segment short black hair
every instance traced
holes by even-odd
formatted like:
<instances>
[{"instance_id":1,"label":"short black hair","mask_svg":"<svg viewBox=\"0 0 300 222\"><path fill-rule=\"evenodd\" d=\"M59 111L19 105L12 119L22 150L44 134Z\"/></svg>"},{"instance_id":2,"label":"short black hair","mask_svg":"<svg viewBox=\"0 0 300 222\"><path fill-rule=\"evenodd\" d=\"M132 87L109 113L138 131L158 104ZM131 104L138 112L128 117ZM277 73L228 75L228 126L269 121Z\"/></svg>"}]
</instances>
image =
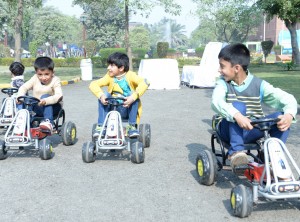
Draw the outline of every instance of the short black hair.
<instances>
[{"instance_id":1,"label":"short black hair","mask_svg":"<svg viewBox=\"0 0 300 222\"><path fill-rule=\"evenodd\" d=\"M19 62L14 62L10 65L9 69L12 74L16 76L20 76L23 75L25 69L24 65Z\"/></svg>"},{"instance_id":2,"label":"short black hair","mask_svg":"<svg viewBox=\"0 0 300 222\"><path fill-rule=\"evenodd\" d=\"M219 59L222 59L226 61L231 63L233 67L233 65L241 65L244 71L247 71L248 67L248 66L250 63L250 53L248 48L243 44L239 43L235 43L235 44L228 45L221 49L221 50L218 56Z\"/></svg>"},{"instance_id":3,"label":"short black hair","mask_svg":"<svg viewBox=\"0 0 300 222\"><path fill-rule=\"evenodd\" d=\"M124 53L116 52L112 54L108 57L107 62L109 64L114 64L119 68L123 66L124 66L124 70L126 73L129 69L129 59L127 55Z\"/></svg>"},{"instance_id":4,"label":"short black hair","mask_svg":"<svg viewBox=\"0 0 300 222\"><path fill-rule=\"evenodd\" d=\"M53 71L54 69L54 63L52 59L48 57L39 57L35 60L34 65L35 71L39 70L37 69L43 70L47 69Z\"/></svg>"}]
</instances>

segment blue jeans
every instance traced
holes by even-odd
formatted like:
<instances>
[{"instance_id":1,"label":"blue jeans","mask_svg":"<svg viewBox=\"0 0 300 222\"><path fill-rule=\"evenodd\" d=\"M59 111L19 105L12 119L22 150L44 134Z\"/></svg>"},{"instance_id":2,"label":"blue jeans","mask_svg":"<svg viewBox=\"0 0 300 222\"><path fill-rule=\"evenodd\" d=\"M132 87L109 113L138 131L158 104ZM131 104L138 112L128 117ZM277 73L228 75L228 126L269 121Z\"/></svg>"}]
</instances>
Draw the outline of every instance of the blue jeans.
<instances>
[{"instance_id":1,"label":"blue jeans","mask_svg":"<svg viewBox=\"0 0 300 222\"><path fill-rule=\"evenodd\" d=\"M57 103L55 104L43 106L40 106L37 104L32 105L30 108L32 111L36 113L36 117L42 117L45 119L49 119L52 124L54 124L53 117L53 116L58 115L59 111L62 109L61 104ZM19 110L24 108L24 105L22 104L18 104L17 107L18 111ZM49 94L45 94L41 96L41 100L42 99L46 98L50 96Z\"/></svg>"},{"instance_id":2,"label":"blue jeans","mask_svg":"<svg viewBox=\"0 0 300 222\"><path fill-rule=\"evenodd\" d=\"M138 106L140 101L141 100L137 99L127 108L128 107L124 107L121 105L117 106L117 110L120 114L123 120L124 119L128 119L129 124L131 125L135 125L136 123L137 116L138 110ZM103 105L100 100L99 98L98 100L98 125L103 125L105 118L109 111L113 110L113 106L109 105ZM106 97L111 97L111 94L106 92L106 94L105 92Z\"/></svg>"},{"instance_id":3,"label":"blue jeans","mask_svg":"<svg viewBox=\"0 0 300 222\"><path fill-rule=\"evenodd\" d=\"M230 144L230 148L227 154L231 155L236 152L244 150L244 144L251 143L255 143L259 139L264 136L264 132L254 127L252 130L245 130L241 128L236 122L230 122L223 118L219 125L218 129L218 133L223 141ZM283 132L278 129L277 125L273 125L269 131L271 137L275 137L286 143L289 133L290 129ZM233 106L241 112L241 114L246 115L246 107L244 103L240 102L233 102ZM281 112L276 112L266 116L266 118L276 118L284 113Z\"/></svg>"}]
</instances>

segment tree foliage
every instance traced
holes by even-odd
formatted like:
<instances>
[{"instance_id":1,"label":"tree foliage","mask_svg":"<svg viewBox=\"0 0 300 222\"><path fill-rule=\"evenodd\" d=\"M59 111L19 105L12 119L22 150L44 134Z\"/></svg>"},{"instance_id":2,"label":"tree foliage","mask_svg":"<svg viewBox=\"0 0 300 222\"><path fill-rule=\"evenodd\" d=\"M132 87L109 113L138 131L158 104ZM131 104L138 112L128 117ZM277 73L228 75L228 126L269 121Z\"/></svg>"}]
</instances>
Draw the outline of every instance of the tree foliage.
<instances>
[{"instance_id":1,"label":"tree foliage","mask_svg":"<svg viewBox=\"0 0 300 222\"><path fill-rule=\"evenodd\" d=\"M150 48L150 39L149 32L145 27L141 26L139 26L132 28L130 31L130 44L132 48L143 48L147 50L151 49Z\"/></svg>"},{"instance_id":2,"label":"tree foliage","mask_svg":"<svg viewBox=\"0 0 300 222\"><path fill-rule=\"evenodd\" d=\"M204 27L208 29L214 30L215 35L218 41L227 42L244 42L247 38L258 25L262 20L260 11L258 7L250 0L192 0L198 4L198 15L200 20L200 24L207 21Z\"/></svg>"},{"instance_id":3,"label":"tree foliage","mask_svg":"<svg viewBox=\"0 0 300 222\"><path fill-rule=\"evenodd\" d=\"M269 20L276 16L283 20L291 35L292 56L293 60L294 63L299 65L300 63L300 59L299 46L297 40L297 34L296 30L297 22L300 22L300 1L298 0L258 0L257 3L258 7L260 7L264 12L267 16L268 21Z\"/></svg>"}]
</instances>

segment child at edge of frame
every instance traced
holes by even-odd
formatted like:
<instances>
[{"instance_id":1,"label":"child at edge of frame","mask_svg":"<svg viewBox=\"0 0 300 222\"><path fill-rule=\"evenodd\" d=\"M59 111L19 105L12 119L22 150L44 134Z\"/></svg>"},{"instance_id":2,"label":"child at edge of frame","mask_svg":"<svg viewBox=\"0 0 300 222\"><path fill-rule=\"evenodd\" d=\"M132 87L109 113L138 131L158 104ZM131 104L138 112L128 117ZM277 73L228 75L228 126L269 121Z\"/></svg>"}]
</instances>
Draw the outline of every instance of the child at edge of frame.
<instances>
[{"instance_id":1,"label":"child at edge of frame","mask_svg":"<svg viewBox=\"0 0 300 222\"><path fill-rule=\"evenodd\" d=\"M223 118L217 125L216 129L222 140L229 144L228 157L232 168L241 165L246 165L249 161L244 149L244 144L249 143L254 143L259 139L263 137L263 132L251 125L251 119L264 117L267 118L277 118L281 119L276 124L272 126L269 132L271 136L279 139L286 143L292 122L295 122L295 118L297 113L297 102L294 96L253 75L248 69L250 62L250 54L249 49L243 44L238 43L225 46L218 55L220 65L219 70L221 77L217 82L213 92L211 105L213 110ZM263 113L262 103L276 110L272 113L267 115Z\"/></svg>"},{"instance_id":2,"label":"child at edge of frame","mask_svg":"<svg viewBox=\"0 0 300 222\"><path fill-rule=\"evenodd\" d=\"M11 82L10 84L12 88L16 88L19 89L24 83L24 72L25 68L23 64L19 62L13 62L9 67L9 69L11 73Z\"/></svg>"},{"instance_id":3,"label":"child at edge of frame","mask_svg":"<svg viewBox=\"0 0 300 222\"><path fill-rule=\"evenodd\" d=\"M23 96L27 94L29 90L33 90L32 91L33 96L41 101L37 104L32 105L32 111L36 113L37 117L44 117L39 126L41 129L48 130L52 132L54 123L53 118L56 114L57 116L62 107L62 102L63 96L60 78L54 75L54 63L52 59L48 57L38 57L34 63L35 74L26 82L19 88L18 97ZM17 101L18 105L18 109L23 108L23 104L19 104Z\"/></svg>"},{"instance_id":4,"label":"child at edge of frame","mask_svg":"<svg viewBox=\"0 0 300 222\"><path fill-rule=\"evenodd\" d=\"M108 57L107 62L108 63L107 72L101 79L95 80L90 83L89 88L93 94L97 97L98 105L98 119L97 126L94 130L93 134L93 138L96 139L98 138L102 128L105 118L107 114L112 108L105 99L112 96L112 93L116 93L121 95L125 97L125 100L123 106L118 106L117 109L120 113L123 120L128 118L128 125L126 128L126 133L130 138L135 137L140 135L137 129L137 124L139 123L142 111L142 106L140 98L146 91L150 85L147 80L139 76L134 72L129 70L129 59L127 55L119 52L115 52ZM107 91L104 91L102 88L107 86Z\"/></svg>"}]
</instances>

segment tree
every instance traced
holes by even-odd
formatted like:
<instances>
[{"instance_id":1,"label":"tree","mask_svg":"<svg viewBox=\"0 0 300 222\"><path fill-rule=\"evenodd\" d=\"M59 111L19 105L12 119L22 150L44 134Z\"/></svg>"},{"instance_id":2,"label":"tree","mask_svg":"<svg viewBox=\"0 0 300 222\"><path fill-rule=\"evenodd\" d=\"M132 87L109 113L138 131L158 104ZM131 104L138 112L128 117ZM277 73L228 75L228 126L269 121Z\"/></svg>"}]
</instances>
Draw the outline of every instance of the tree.
<instances>
[{"instance_id":1,"label":"tree","mask_svg":"<svg viewBox=\"0 0 300 222\"><path fill-rule=\"evenodd\" d=\"M200 25L191 33L191 37L190 37L188 45L192 48L196 48L200 46L206 45L208 42L213 41L217 41L217 36L215 35L215 31L210 27L214 27L213 21L208 19L203 21L202 21Z\"/></svg>"},{"instance_id":2,"label":"tree","mask_svg":"<svg viewBox=\"0 0 300 222\"><path fill-rule=\"evenodd\" d=\"M252 0L192 0L198 4L198 15L200 20L200 24L208 20L211 21L206 23L206 25L210 24L210 29L214 31L218 41L227 42L244 42L247 38L250 33L256 28L261 20L260 14L259 10L255 4L250 4L254 1Z\"/></svg>"},{"instance_id":3,"label":"tree","mask_svg":"<svg viewBox=\"0 0 300 222\"><path fill-rule=\"evenodd\" d=\"M276 16L285 22L285 24L289 31L291 35L292 57L292 59L294 63L299 65L300 63L300 59L299 46L297 40L297 35L296 28L297 22L300 22L300 1L298 0L258 0L257 3L258 7L260 7L264 12L267 16L268 21L269 20Z\"/></svg>"},{"instance_id":4,"label":"tree","mask_svg":"<svg viewBox=\"0 0 300 222\"><path fill-rule=\"evenodd\" d=\"M2 0L8 3L9 11L12 12L16 12L14 16L14 22L13 20L15 32L14 36L15 38L15 61L20 61L21 59L21 43L22 31L23 19L24 11L27 8L33 7L37 8L42 6L42 0Z\"/></svg>"},{"instance_id":5,"label":"tree","mask_svg":"<svg viewBox=\"0 0 300 222\"><path fill-rule=\"evenodd\" d=\"M81 42L81 38L78 36L82 33L81 31L80 22L74 17L67 16L63 14L53 7L44 7L43 10L39 10L34 13L31 18L30 26L29 41L35 40L38 45L43 45L47 42L49 43L49 47L56 45L59 42L64 42L67 40L71 42L79 43L79 38ZM55 54L52 47L50 50L50 56L54 58Z\"/></svg>"},{"instance_id":6,"label":"tree","mask_svg":"<svg viewBox=\"0 0 300 222\"><path fill-rule=\"evenodd\" d=\"M177 4L172 0L147 0L149 1L141 0L136 0L134 1L126 0L75 0L72 2L79 5L86 4L90 4L94 2L98 2L102 5L112 5L117 4L122 2L124 7L125 23L125 44L127 52L130 62L130 69L132 69L132 56L129 38L129 17L130 13L134 13L136 14L140 10L141 14L146 16L150 13L152 8L159 5L164 7L166 13L170 13L171 14L176 15L180 14L181 6Z\"/></svg>"},{"instance_id":7,"label":"tree","mask_svg":"<svg viewBox=\"0 0 300 222\"><path fill-rule=\"evenodd\" d=\"M148 50L150 49L150 41L149 32L145 27L141 26L137 26L130 30L130 44L132 48L142 48Z\"/></svg>"}]
</instances>

